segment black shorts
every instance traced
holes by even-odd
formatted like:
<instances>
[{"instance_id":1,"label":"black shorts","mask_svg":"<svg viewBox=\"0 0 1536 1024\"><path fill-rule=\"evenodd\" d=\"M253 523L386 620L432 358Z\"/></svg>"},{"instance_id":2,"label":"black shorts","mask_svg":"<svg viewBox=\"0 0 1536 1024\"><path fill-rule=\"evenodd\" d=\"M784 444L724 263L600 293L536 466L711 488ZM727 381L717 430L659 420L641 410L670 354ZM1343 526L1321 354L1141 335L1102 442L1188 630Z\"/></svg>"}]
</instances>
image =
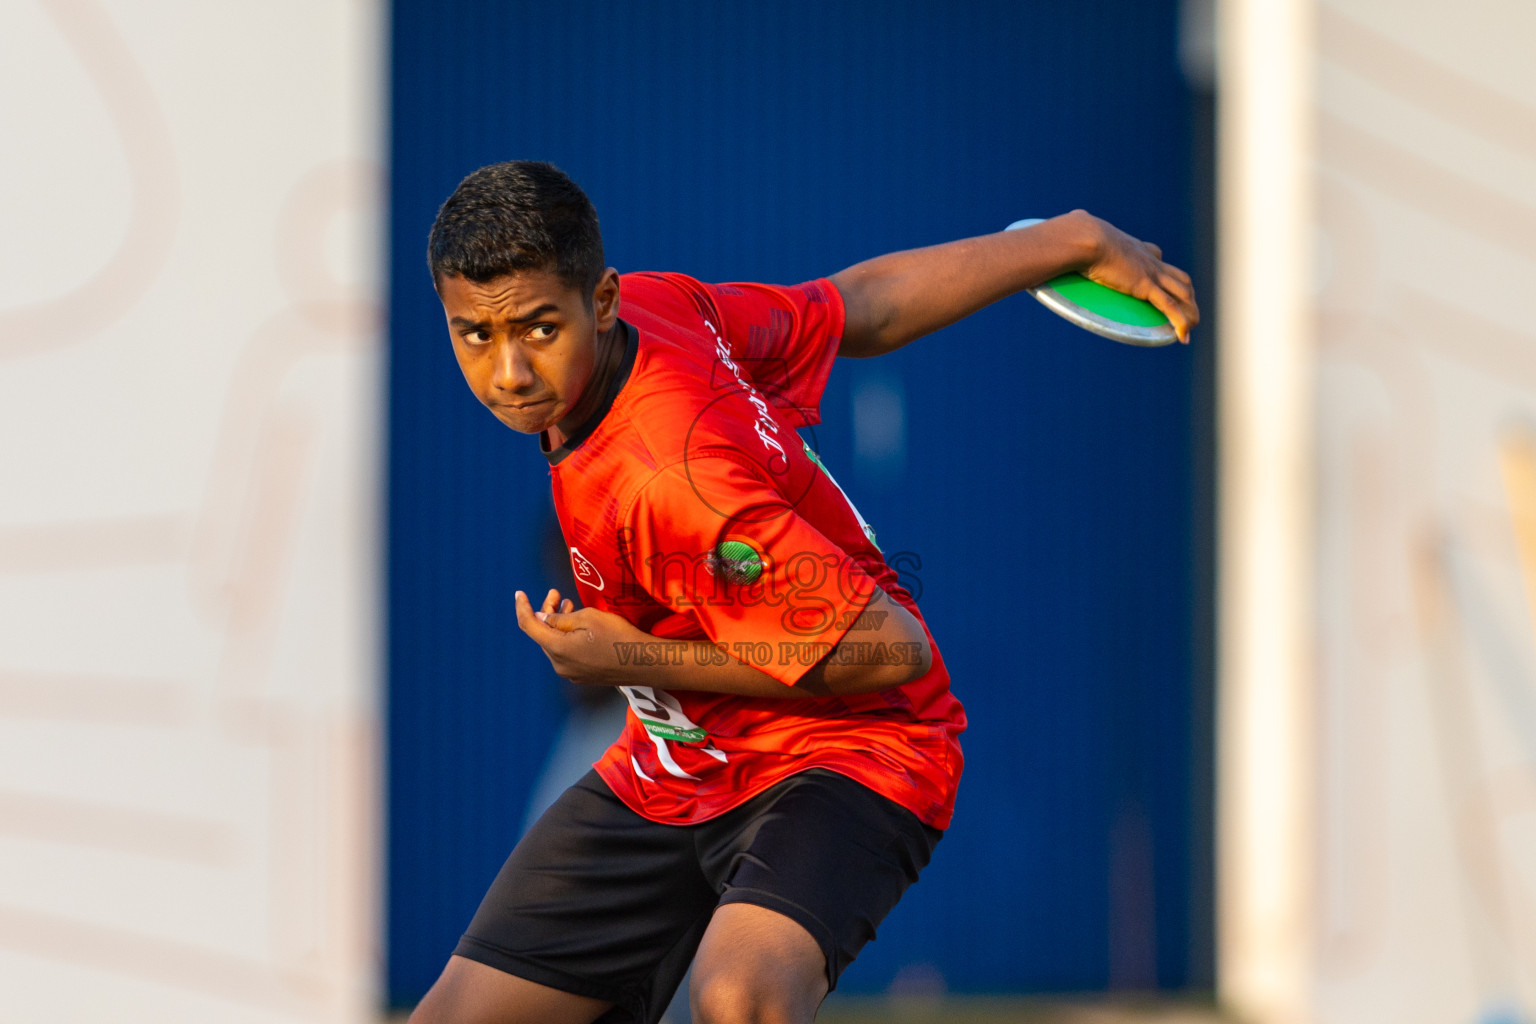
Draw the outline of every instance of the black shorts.
<instances>
[{"instance_id":1,"label":"black shorts","mask_svg":"<svg viewBox=\"0 0 1536 1024\"><path fill-rule=\"evenodd\" d=\"M815 938L825 954L830 988L926 864L942 832L924 825L913 813L852 780L817 768L789 778L728 813L698 825L659 825L632 812L592 771L562 795L519 842L492 885L454 953L540 984L615 1004L601 1022L657 1022L685 974L716 906L744 902L772 909L798 922Z\"/></svg>"}]
</instances>

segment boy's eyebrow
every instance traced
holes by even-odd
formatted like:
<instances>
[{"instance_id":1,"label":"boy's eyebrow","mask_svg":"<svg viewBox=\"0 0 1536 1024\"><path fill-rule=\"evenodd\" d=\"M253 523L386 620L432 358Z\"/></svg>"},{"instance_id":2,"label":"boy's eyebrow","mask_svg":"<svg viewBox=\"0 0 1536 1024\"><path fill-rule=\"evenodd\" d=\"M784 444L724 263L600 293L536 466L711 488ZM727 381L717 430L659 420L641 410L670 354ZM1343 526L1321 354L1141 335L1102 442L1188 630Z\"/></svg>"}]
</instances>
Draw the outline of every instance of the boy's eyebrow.
<instances>
[{"instance_id":1,"label":"boy's eyebrow","mask_svg":"<svg viewBox=\"0 0 1536 1024\"><path fill-rule=\"evenodd\" d=\"M551 312L559 312L559 307L554 303L546 302L521 316L513 318L508 322L516 324L525 323ZM486 321L473 321L463 317L454 316L450 319L450 323L453 327L461 329L489 331L491 325Z\"/></svg>"},{"instance_id":2,"label":"boy's eyebrow","mask_svg":"<svg viewBox=\"0 0 1536 1024\"><path fill-rule=\"evenodd\" d=\"M527 322L551 312L558 312L559 308L555 303L550 302L546 302L527 313L522 316L513 318L510 322L515 323L523 323Z\"/></svg>"}]
</instances>

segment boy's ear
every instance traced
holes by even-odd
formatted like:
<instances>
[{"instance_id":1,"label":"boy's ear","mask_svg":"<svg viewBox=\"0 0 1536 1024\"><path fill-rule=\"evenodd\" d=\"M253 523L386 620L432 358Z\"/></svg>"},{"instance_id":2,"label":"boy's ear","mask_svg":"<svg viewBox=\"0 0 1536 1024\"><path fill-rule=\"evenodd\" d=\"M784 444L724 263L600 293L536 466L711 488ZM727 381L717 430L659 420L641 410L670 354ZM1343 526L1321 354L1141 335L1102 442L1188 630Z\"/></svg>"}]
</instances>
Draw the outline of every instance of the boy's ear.
<instances>
[{"instance_id":1,"label":"boy's ear","mask_svg":"<svg viewBox=\"0 0 1536 1024\"><path fill-rule=\"evenodd\" d=\"M610 267L605 269L594 289L592 298L596 329L603 331L611 327L617 319L620 302L620 286L617 271Z\"/></svg>"}]
</instances>

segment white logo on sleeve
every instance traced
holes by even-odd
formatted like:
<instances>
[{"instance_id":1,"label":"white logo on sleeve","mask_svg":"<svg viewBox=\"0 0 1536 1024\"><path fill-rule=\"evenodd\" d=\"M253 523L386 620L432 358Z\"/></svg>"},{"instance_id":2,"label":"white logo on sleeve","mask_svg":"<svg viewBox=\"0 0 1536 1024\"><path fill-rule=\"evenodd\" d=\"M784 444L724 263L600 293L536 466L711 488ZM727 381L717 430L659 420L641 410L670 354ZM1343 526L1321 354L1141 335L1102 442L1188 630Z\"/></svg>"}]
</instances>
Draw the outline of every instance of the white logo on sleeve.
<instances>
[{"instance_id":1,"label":"white logo on sleeve","mask_svg":"<svg viewBox=\"0 0 1536 1024\"><path fill-rule=\"evenodd\" d=\"M572 558L572 565L575 576L578 581L596 590L600 591L604 589L605 582L594 564L581 553L576 547L572 546L570 550Z\"/></svg>"}]
</instances>

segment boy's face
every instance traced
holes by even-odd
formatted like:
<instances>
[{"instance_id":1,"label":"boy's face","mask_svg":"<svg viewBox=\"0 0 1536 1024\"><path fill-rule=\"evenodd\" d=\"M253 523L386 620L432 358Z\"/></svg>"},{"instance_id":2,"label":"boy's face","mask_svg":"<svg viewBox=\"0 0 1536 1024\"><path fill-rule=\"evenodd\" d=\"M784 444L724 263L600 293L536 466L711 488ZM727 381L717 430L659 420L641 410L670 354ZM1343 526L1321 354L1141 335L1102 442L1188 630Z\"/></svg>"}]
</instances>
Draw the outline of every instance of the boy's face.
<instances>
[{"instance_id":1,"label":"boy's face","mask_svg":"<svg viewBox=\"0 0 1536 1024\"><path fill-rule=\"evenodd\" d=\"M473 393L506 425L522 433L537 433L561 423L578 403L593 373L598 337L612 327L617 317L619 288L616 272L609 267L600 280L589 303L579 290L568 286L552 271L523 271L478 283L454 275L439 278L438 287L458 363Z\"/></svg>"}]
</instances>

